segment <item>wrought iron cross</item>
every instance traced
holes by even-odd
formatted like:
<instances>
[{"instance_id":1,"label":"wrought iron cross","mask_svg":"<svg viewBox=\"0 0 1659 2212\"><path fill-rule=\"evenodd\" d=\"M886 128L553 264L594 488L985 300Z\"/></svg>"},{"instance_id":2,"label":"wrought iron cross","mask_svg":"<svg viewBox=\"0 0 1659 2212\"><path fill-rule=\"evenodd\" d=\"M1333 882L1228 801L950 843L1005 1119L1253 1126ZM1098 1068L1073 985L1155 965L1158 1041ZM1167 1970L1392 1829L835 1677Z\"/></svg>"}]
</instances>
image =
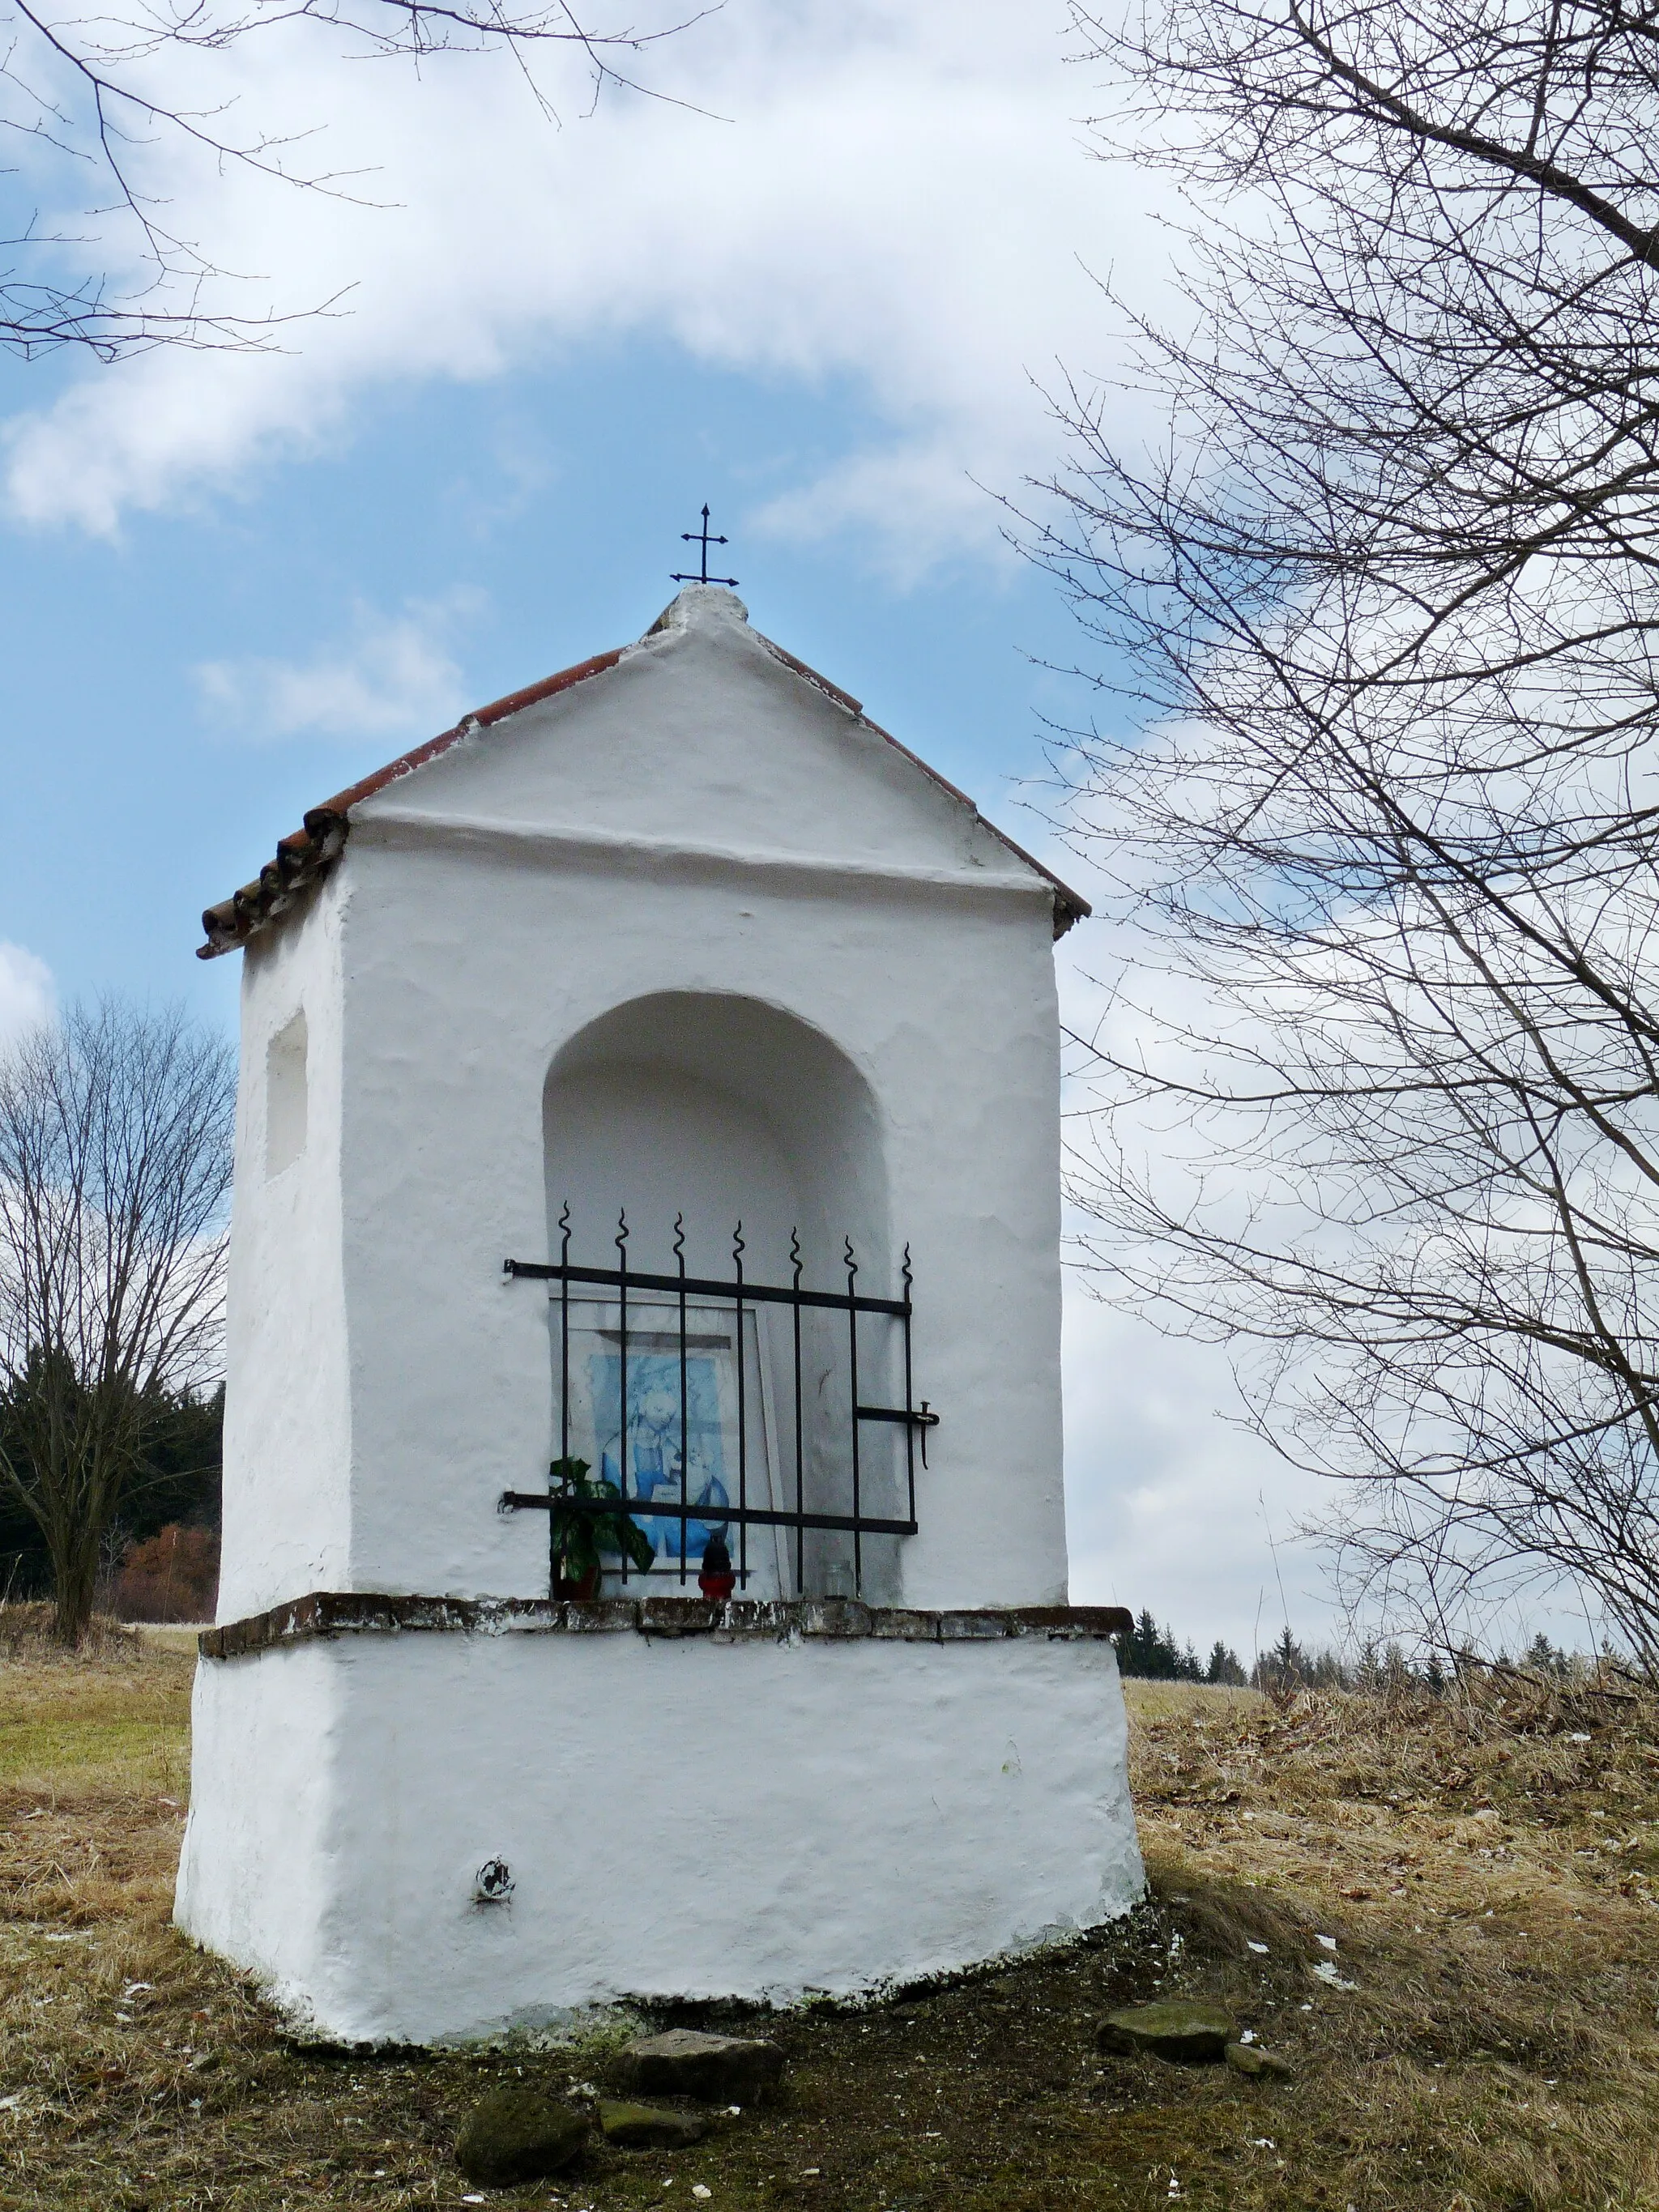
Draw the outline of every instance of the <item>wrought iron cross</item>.
<instances>
[{"instance_id":1,"label":"wrought iron cross","mask_svg":"<svg viewBox=\"0 0 1659 2212\"><path fill-rule=\"evenodd\" d=\"M674 571L670 579L676 581L723 585L735 588L738 580L729 577L710 577L708 571L708 548L712 544L724 545L729 542L724 535L711 535L708 528L710 511L706 502L701 510L702 527L700 532L682 532L684 542L699 544L701 552L701 572L696 575Z\"/></svg>"}]
</instances>

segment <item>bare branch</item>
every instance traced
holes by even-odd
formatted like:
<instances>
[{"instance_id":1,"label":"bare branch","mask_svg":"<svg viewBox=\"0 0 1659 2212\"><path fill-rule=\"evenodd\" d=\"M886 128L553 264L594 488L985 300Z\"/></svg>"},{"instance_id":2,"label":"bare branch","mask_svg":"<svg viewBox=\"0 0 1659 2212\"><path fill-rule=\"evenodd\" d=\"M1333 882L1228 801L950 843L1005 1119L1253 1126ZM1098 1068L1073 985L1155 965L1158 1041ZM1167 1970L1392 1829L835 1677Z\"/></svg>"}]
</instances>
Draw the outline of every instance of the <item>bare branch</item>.
<instances>
[{"instance_id":1,"label":"bare branch","mask_svg":"<svg viewBox=\"0 0 1659 2212\"><path fill-rule=\"evenodd\" d=\"M1164 406L1161 443L1132 453L1113 440L1105 397L1065 387L1055 402L1074 457L1027 540L1063 584L1135 720L1127 733L1059 732L1066 827L1115 879L1125 952L1098 1032L1076 1040L1072 1183L1100 1287L1240 1348L1256 1424L1291 1458L1345 1483L1336 1534L1358 1589L1447 1613L1483 1592L1571 1581L1598 1603L1644 1668L1659 1663L1659 385L1653 336L1659 274L1659 15L1616 0L1566 0L1540 13L1509 0L1156 0L1127 34L1096 30L1195 210L1182 245L1184 335L1136 319L1126 381Z\"/></svg>"},{"instance_id":2,"label":"bare branch","mask_svg":"<svg viewBox=\"0 0 1659 2212\"><path fill-rule=\"evenodd\" d=\"M0 1060L0 1394L6 1416L0 1438L0 1482L37 1522L53 1564L59 1635L76 1642L90 1614L100 1542L140 1465L154 1421L170 1393L210 1382L219 1367L234 1073L228 1048L175 1012L143 1014L108 1000L34 1029Z\"/></svg>"},{"instance_id":3,"label":"bare branch","mask_svg":"<svg viewBox=\"0 0 1659 2212\"><path fill-rule=\"evenodd\" d=\"M544 117L556 123L559 102L539 71L540 57L576 57L587 76L589 109L608 88L686 107L629 66L719 7L669 12L654 26L596 26L568 0L537 0L520 12L499 0L124 0L127 12L77 18L52 15L33 0L15 0L15 34L0 59L0 131L29 149L36 173L42 151L55 158L64 193L80 195L82 236L42 229L36 211L20 205L4 226L12 266L0 270L0 347L27 359L67 346L112 361L165 344L238 350L269 349L277 329L338 309L339 299L252 315L234 311L228 287L251 282L170 228L152 182L159 158L194 155L276 185L368 206L359 173L299 165L294 150L314 134L238 131L232 100L207 109L167 99L157 66L173 54L226 54L258 33L301 27L326 38L342 58L424 63L439 57L506 52ZM0 168L0 192L21 192L20 172Z\"/></svg>"}]
</instances>

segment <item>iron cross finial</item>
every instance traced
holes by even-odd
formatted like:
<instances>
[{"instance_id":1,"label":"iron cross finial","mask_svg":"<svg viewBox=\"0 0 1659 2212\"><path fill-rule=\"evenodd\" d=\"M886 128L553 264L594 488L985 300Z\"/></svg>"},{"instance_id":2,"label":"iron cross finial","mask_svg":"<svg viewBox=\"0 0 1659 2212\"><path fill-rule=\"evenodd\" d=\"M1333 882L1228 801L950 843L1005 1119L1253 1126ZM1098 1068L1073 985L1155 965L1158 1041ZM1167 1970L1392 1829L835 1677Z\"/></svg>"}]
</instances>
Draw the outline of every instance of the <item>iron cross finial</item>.
<instances>
[{"instance_id":1,"label":"iron cross finial","mask_svg":"<svg viewBox=\"0 0 1659 2212\"><path fill-rule=\"evenodd\" d=\"M696 575L674 571L670 579L678 582L722 585L735 588L738 580L729 577L711 577L708 572L708 549L711 544L725 545L729 542L724 535L711 535L708 528L710 511L706 502L701 509L702 527L700 532L682 532L684 542L699 544L701 552L701 572Z\"/></svg>"}]
</instances>

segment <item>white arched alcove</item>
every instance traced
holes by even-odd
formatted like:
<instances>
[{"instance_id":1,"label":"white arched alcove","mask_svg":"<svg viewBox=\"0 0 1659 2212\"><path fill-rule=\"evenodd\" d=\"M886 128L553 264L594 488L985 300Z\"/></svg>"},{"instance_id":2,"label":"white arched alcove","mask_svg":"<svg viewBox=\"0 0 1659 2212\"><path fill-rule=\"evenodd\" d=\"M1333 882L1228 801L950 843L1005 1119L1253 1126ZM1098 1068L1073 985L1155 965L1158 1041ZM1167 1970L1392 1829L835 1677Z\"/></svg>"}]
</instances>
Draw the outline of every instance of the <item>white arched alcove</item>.
<instances>
[{"instance_id":1,"label":"white arched alcove","mask_svg":"<svg viewBox=\"0 0 1659 2212\"><path fill-rule=\"evenodd\" d=\"M689 1277L732 1279L738 1235L746 1281L789 1285L798 1254L805 1287L845 1291L850 1243L860 1292L896 1296L878 1107L862 1074L822 1032L775 1007L730 994L663 993L630 1001L593 1022L559 1053L545 1085L544 1129L550 1255L580 1265L615 1268L623 1221L629 1273L674 1275L679 1232ZM799 1498L811 1510L848 1511L851 1401L844 1317L818 1311L801 1316L801 1417L797 1451L794 1310L760 1303L744 1315L742 1408L738 1404L733 1307L706 1302L689 1315L707 1402L682 1414L674 1300L659 1291L629 1301L629 1486L668 1481L684 1434L692 1437L693 1480L733 1501L738 1425L748 1503L790 1505ZM564 1322L554 1287L555 1443L616 1472L623 1414L611 1401L620 1373L619 1310L610 1291L580 1298L573 1322L568 1427L559 1426L567 1387ZM853 1562L850 1541L834 1534L751 1530L743 1548L745 1595L772 1597L841 1587ZM860 1430L861 1510L881 1516L896 1511L902 1432ZM860 1321L860 1397L885 1400L896 1379L895 1329L867 1316ZM863 1594L884 1601L896 1599L900 1562L893 1540L866 1538L860 1547ZM659 1568L680 1582L678 1546L663 1569L671 1524L650 1522ZM692 1526L686 1565L693 1572L713 1513Z\"/></svg>"}]
</instances>

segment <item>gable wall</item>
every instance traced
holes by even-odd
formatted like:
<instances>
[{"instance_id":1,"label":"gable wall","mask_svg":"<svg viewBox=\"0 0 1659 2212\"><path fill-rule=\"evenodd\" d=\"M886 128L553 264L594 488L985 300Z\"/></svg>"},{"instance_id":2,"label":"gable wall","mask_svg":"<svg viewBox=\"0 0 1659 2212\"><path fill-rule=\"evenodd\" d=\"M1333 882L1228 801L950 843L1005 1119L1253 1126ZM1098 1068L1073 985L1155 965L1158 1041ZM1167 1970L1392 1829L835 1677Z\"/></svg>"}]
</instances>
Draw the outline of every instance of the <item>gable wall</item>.
<instances>
[{"instance_id":1,"label":"gable wall","mask_svg":"<svg viewBox=\"0 0 1659 2212\"><path fill-rule=\"evenodd\" d=\"M855 714L785 667L748 627L730 593L709 591L683 620L626 652L617 666L458 744L422 771L391 784L354 811L354 822L410 817L498 824L519 833L548 828L588 838L844 862L871 868L1006 876L1030 872L963 802Z\"/></svg>"}]
</instances>

